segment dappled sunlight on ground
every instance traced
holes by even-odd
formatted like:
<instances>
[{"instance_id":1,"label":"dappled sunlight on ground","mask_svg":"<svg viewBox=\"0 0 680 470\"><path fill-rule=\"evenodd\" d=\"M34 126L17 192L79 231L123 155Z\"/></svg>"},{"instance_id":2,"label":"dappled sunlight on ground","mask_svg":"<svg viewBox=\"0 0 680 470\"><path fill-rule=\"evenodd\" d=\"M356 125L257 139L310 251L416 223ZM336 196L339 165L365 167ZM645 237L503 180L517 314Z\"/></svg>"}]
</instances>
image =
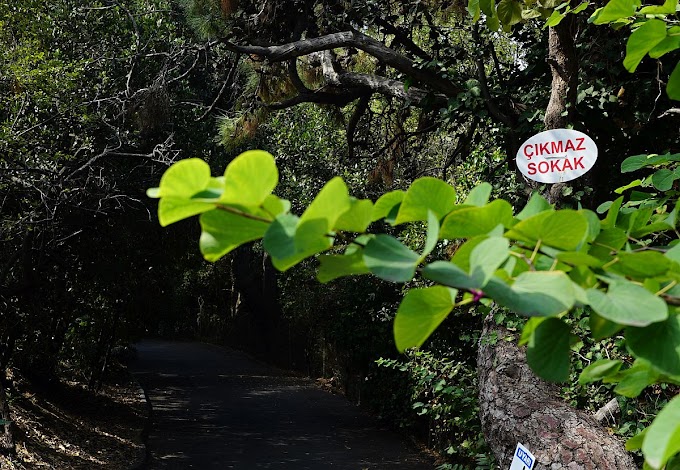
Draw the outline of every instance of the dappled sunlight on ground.
<instances>
[{"instance_id":1,"label":"dappled sunlight on ground","mask_svg":"<svg viewBox=\"0 0 680 470\"><path fill-rule=\"evenodd\" d=\"M134 367L153 405L153 423L149 444L152 456L151 469L213 468L218 469L317 469L330 468L365 469L432 469L432 463L415 451L399 436L382 427L343 398L320 390L311 380L288 376L283 372L263 365L242 354L195 343L176 343L146 342L138 345L140 360ZM190 358L194 355L199 359L194 363Z\"/></svg>"},{"instance_id":2,"label":"dappled sunlight on ground","mask_svg":"<svg viewBox=\"0 0 680 470\"><path fill-rule=\"evenodd\" d=\"M141 434L146 418L146 407L140 389L132 382L122 382L117 386L104 385L100 394L95 394L76 381L64 381L40 387L33 385L15 375L12 405L12 417L16 428L17 454L10 460L0 456L0 469L57 469L61 470L78 469L127 469L136 462L142 462L145 452Z\"/></svg>"}]
</instances>

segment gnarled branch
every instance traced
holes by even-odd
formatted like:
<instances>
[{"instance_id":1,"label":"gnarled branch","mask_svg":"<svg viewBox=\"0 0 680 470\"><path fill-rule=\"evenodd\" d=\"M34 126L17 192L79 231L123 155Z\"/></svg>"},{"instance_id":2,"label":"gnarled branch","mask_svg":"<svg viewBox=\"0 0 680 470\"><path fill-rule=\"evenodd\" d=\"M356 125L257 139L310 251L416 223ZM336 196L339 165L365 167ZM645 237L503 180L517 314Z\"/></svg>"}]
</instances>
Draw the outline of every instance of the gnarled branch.
<instances>
[{"instance_id":1,"label":"gnarled branch","mask_svg":"<svg viewBox=\"0 0 680 470\"><path fill-rule=\"evenodd\" d=\"M444 105L448 98L442 94L433 94L420 88L414 87L406 88L403 82L386 78L378 75L368 74L363 74L343 71L336 62L331 51L325 51L321 53L321 64L324 77L329 84L339 87L350 88L362 88L367 91L381 94L408 102L415 106L423 107L430 104Z\"/></svg>"},{"instance_id":2,"label":"gnarled branch","mask_svg":"<svg viewBox=\"0 0 680 470\"><path fill-rule=\"evenodd\" d=\"M278 110L292 107L302 103L328 104L343 107L354 101L367 93L363 88L354 88L352 89L330 89L327 91L317 91L303 92L289 99L274 103L267 104L266 107L272 110Z\"/></svg>"},{"instance_id":3,"label":"gnarled branch","mask_svg":"<svg viewBox=\"0 0 680 470\"><path fill-rule=\"evenodd\" d=\"M351 47L361 50L371 55L394 69L447 96L455 96L460 90L458 86L444 78L428 70L419 68L409 59L367 35L356 31L345 31L297 41L281 45L263 46L234 44L226 39L222 41L230 51L259 56L271 62L279 62L319 52L328 51L336 48Z\"/></svg>"}]
</instances>

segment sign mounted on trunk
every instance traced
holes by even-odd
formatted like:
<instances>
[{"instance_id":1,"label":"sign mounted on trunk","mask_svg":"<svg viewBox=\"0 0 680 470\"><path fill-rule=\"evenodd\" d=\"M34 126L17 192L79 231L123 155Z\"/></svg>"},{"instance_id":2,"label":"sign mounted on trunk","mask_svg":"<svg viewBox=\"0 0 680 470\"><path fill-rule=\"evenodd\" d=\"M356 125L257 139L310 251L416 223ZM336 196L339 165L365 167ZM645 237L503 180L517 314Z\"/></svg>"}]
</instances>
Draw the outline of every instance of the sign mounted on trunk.
<instances>
[{"instance_id":1,"label":"sign mounted on trunk","mask_svg":"<svg viewBox=\"0 0 680 470\"><path fill-rule=\"evenodd\" d=\"M533 454L525 447L520 443L518 443L513 456L513 459L509 470L533 470L535 463L535 458Z\"/></svg>"},{"instance_id":2,"label":"sign mounted on trunk","mask_svg":"<svg viewBox=\"0 0 680 470\"><path fill-rule=\"evenodd\" d=\"M598 150L594 141L584 133L569 129L553 129L536 134L522 144L519 149L516 158L518 169L528 178L541 183L554 183L570 181L583 175L593 167L597 159Z\"/></svg>"}]
</instances>

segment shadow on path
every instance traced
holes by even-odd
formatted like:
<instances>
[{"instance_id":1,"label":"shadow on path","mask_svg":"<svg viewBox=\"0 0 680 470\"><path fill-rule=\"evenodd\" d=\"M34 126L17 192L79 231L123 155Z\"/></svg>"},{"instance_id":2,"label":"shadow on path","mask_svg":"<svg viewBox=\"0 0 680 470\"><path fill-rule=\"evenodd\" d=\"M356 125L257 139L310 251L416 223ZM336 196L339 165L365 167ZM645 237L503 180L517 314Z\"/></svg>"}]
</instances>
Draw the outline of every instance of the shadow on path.
<instances>
[{"instance_id":1,"label":"shadow on path","mask_svg":"<svg viewBox=\"0 0 680 470\"><path fill-rule=\"evenodd\" d=\"M370 469L424 470L433 468L432 462L412 449L400 436L386 429L343 398L318 389L307 379L287 376L284 372L264 365L239 352L199 343L144 341L137 345L139 358L130 366L147 393L152 406L152 425L149 433L150 469L322 469L330 468L359 470Z\"/></svg>"}]
</instances>

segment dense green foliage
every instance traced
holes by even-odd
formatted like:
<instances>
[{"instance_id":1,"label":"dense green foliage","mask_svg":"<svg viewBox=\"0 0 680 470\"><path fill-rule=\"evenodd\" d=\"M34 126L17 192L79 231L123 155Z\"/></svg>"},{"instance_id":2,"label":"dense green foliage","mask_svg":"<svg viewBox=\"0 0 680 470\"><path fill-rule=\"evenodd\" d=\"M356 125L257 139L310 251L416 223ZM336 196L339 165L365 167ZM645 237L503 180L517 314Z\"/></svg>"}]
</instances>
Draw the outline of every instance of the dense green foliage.
<instances>
[{"instance_id":1,"label":"dense green foliage","mask_svg":"<svg viewBox=\"0 0 680 470\"><path fill-rule=\"evenodd\" d=\"M606 338L624 329L628 347L636 362L625 370L621 361L604 360L593 363L581 373L581 383L604 379L619 384L615 390L624 396L637 397L645 387L658 382L680 383L680 329L675 305L679 303L680 260L675 233L679 205L669 205L670 195L638 194L636 204L622 207L623 196L610 204L603 220L589 210L556 210L536 193L522 210L514 215L511 205L500 199L488 203L491 186L478 186L459 204L454 189L439 179L419 178L405 191L392 191L374 202L352 198L339 177L328 182L299 218L289 212L290 203L272 194L279 179L273 157L262 151L248 151L231 162L222 177L212 178L206 164L193 158L173 165L149 195L160 198L159 219L163 225L200 213L202 230L200 246L205 258L214 261L244 243L261 238L276 267L284 271L311 256L330 249L336 242L345 247L343 254L321 256L318 277L323 283L344 275L372 274L391 282L409 282L418 274L436 285L408 290L399 307L394 322L395 343L400 351L421 346L454 308L488 298L512 311L531 317L524 327L521 342L528 344L527 359L534 371L550 381L565 381L569 378L571 328L566 320L571 309L589 307L590 332L594 339ZM410 222L426 222L426 241L421 253L415 252L390 235L368 233L369 224L382 218L392 225ZM647 463L659 469L677 452L673 438L660 444L646 438L641 444ZM450 261L425 262L439 240L465 239ZM677 422L671 428L666 417L675 406L672 401L651 425L649 434L675 435ZM623 162L625 169L640 157L633 157ZM671 162L680 157L671 154L665 158ZM362 234L347 238L346 232Z\"/></svg>"},{"instance_id":2,"label":"dense green foliage","mask_svg":"<svg viewBox=\"0 0 680 470\"><path fill-rule=\"evenodd\" d=\"M206 48L193 42L192 34L182 23L182 13L165 1L143 1L90 6L68 0L46 3L29 1L0 3L0 278L0 367L21 366L26 373L47 381L62 363L79 371L96 386L115 346L123 345L146 328L155 326L152 318L184 316L187 301L175 287L178 276L196 269L197 257L186 256L185 238L191 231L185 226L169 237L154 229L143 189L185 150L209 159L215 148L196 135L213 131L213 123L197 119L206 111L215 91L201 79L212 76L231 60L229 55L212 59ZM176 251L179 262L166 263L164 255ZM140 316L140 311L146 311L147 325Z\"/></svg>"},{"instance_id":3,"label":"dense green foliage","mask_svg":"<svg viewBox=\"0 0 680 470\"><path fill-rule=\"evenodd\" d=\"M676 23L678 4L677 0L667 0L661 5L644 5L638 0L616 0L608 2L605 6L597 8L592 14L588 22L598 25L609 24L618 29L630 25L632 29L632 33L627 41L625 58L623 64L629 72L634 72L645 56L657 59L675 50L680 48L680 27ZM484 13L487 27L496 32L501 25L506 32L510 32L513 26L524 21L536 18L544 18L546 27L555 27L568 15L579 14L589 7L590 2L584 1L576 5L570 1L562 2L554 0L532 1L502 0L497 5L492 1L468 0L468 11L474 22L479 21L481 13ZM680 64L676 64L668 79L666 86L666 92L671 99L680 100Z\"/></svg>"},{"instance_id":4,"label":"dense green foliage","mask_svg":"<svg viewBox=\"0 0 680 470\"><path fill-rule=\"evenodd\" d=\"M348 395L408 428L420 430L457 462L472 466L484 448L475 412L475 343L490 298L530 317L524 335L532 365L550 379L581 378L582 386L565 386L565 396L581 407L604 403L615 386L625 409L655 412L647 399L677 380L675 309L677 255L673 247L679 134L673 98L677 98L677 1L655 6L620 0L603 5L505 0L498 2L382 2L133 0L90 4L61 0L45 5L29 0L0 5L0 367L14 365L45 379L63 364L83 372L95 386L114 347L144 332L231 342L314 374L338 378ZM572 125L594 137L600 150L598 165L575 187L537 188L573 211L556 211L537 195L522 211L530 192L510 163L518 142L540 129L550 93L547 28L573 19L580 71L575 102L567 110ZM365 34L361 43L283 59L248 46L274 46L350 32ZM200 233L192 222L180 222L162 232L152 223L151 204L141 195L171 162L190 156L206 161L183 160L162 177L160 219L164 225L201 213L201 251L215 264L204 264L189 243ZM654 466L663 460L673 442L643 450ZM649 416L628 415L620 432L633 433ZM495 317L514 329L525 322L494 306ZM276 166L265 153L250 153L250 164L234 156L253 147L274 153ZM598 207L616 187L623 198ZM393 328L403 356L398 356L388 331ZM335 80L323 68L324 57L332 61ZM657 431L673 420L661 415ZM229 163L228 175L212 178ZM286 272L274 275L269 261ZM638 358L632 365L624 345Z\"/></svg>"},{"instance_id":5,"label":"dense green foliage","mask_svg":"<svg viewBox=\"0 0 680 470\"><path fill-rule=\"evenodd\" d=\"M643 6L640 1L617 0L608 3L594 12L590 20L595 24L610 24L616 27L621 27L625 25L632 25L633 31L627 42L626 55L623 63L628 72L634 72L647 54L650 58L657 59L680 48L680 28L676 23L678 1L669 0L660 5L651 5ZM666 92L671 99L680 100L680 63L677 63L670 74L666 87Z\"/></svg>"},{"instance_id":6,"label":"dense green foliage","mask_svg":"<svg viewBox=\"0 0 680 470\"><path fill-rule=\"evenodd\" d=\"M440 448L460 461L469 454L478 457L480 451L485 451L482 433L477 421L478 408L476 375L468 363L445 359L429 351L409 350L405 359L380 359L376 362L382 367L396 370L403 373L410 392L411 407L419 416L427 418L430 429L428 443L431 447Z\"/></svg>"},{"instance_id":7,"label":"dense green foliage","mask_svg":"<svg viewBox=\"0 0 680 470\"><path fill-rule=\"evenodd\" d=\"M340 251L346 246L344 255L322 255L319 278L326 283L339 275L373 273L389 281L410 282L417 271L426 280L438 282L446 287L421 287L407 292L395 318L395 333L399 349L420 345L455 306L466 305L487 296L519 313L546 316L561 315L575 306L589 305L597 313L591 313L592 329L610 327L608 335L619 331L610 324L627 325L627 335L635 337L637 331L670 317L665 303L656 294L667 285L651 292L638 286L639 278L650 274L620 270L620 266L638 266L640 256L614 257L611 251L645 249L647 241L639 239L674 226L674 208L665 208L664 202L641 196L619 216L616 206L602 222L590 211L559 212L552 216L547 203L534 198L526 210L514 215L511 205L498 200L486 205L489 189L481 186L459 209L454 189L430 179L416 180L407 192L393 191L371 207L369 200L351 199L341 180L331 180L307 209L300 205L301 218L289 215L287 203L266 196L276 176L272 166L262 159L267 177L257 193L237 202L239 213L213 214L207 192L184 208L172 194L168 205L161 204L159 214L168 213L162 224L190 214L203 213L201 247L207 258L215 260L243 242L263 238L263 247L271 254L275 267L285 270L313 254L330 249L338 231L362 232L379 218L395 225L417 221L428 223L419 251L398 242L393 236L379 234L347 245L341 235ZM529 362L550 379L564 380L569 374L570 328L568 318L531 320L523 340L529 343ZM497 122L499 116L487 115L488 97L479 100L482 83L466 79L467 92L460 93L442 114L445 122L460 122L461 110ZM603 86L599 91L589 83L578 96L583 110L594 109L605 115L626 115L626 110L611 108L618 100ZM250 36L247 4L223 25L216 24L204 34L242 39ZM440 239L472 238L455 253L453 262L436 262L420 267ZM343 20L319 23L325 33L341 28L344 20L364 22L371 27L371 15L381 8L368 4L361 20L351 8ZM513 133L527 131L536 115L528 113L511 125L504 121L499 130L508 143ZM566 5L541 5L550 24L555 25L567 12L578 13L588 6L584 4L572 10ZM638 205L641 197L660 207L633 224L625 211ZM514 2L508 2L501 8L487 12L487 20L497 15L506 28L514 23ZM614 148L627 148L641 130L631 133L625 129L610 149L604 144L605 155L615 153ZM249 173L236 165L225 174L225 189ZM222 204L236 203L228 197L222 201L220 182L207 187ZM292 39L277 27L263 34L272 34L273 43ZM637 32L629 40L629 54L643 56L635 47ZM589 272L614 272L613 279L592 278ZM631 309L630 299L647 299L644 308ZM241 228L239 235L224 230L227 223ZM271 94L263 100L275 103L282 95ZM493 233L500 221L510 231ZM437 207L431 207L433 191L439 194ZM658 175L656 189L668 189L669 182L659 183ZM257 28L260 35L271 25L265 22ZM592 61L594 75L599 79L597 59ZM508 277L496 277L497 269L503 267ZM447 63L434 63L446 75ZM248 212L261 203L265 212ZM203 168L200 180L212 181ZM617 240L597 239L604 232ZM654 276L670 276L671 267ZM261 82L271 91L275 81ZM244 183L231 194L243 194ZM664 26L663 36L675 34ZM530 61L530 67L525 77L536 71ZM506 238L517 242L511 250ZM531 92L522 97L530 104ZM468 294L455 296L461 288ZM571 274L549 273L551 269ZM470 13L478 16L472 3ZM581 198L587 191L574 193ZM606 254L601 244L611 249ZM644 358L639 349L633 353ZM310 191L301 191L307 199ZM589 112L582 115L586 123ZM451 46L455 41L441 42ZM429 318L423 322L423 311Z\"/></svg>"}]
</instances>

